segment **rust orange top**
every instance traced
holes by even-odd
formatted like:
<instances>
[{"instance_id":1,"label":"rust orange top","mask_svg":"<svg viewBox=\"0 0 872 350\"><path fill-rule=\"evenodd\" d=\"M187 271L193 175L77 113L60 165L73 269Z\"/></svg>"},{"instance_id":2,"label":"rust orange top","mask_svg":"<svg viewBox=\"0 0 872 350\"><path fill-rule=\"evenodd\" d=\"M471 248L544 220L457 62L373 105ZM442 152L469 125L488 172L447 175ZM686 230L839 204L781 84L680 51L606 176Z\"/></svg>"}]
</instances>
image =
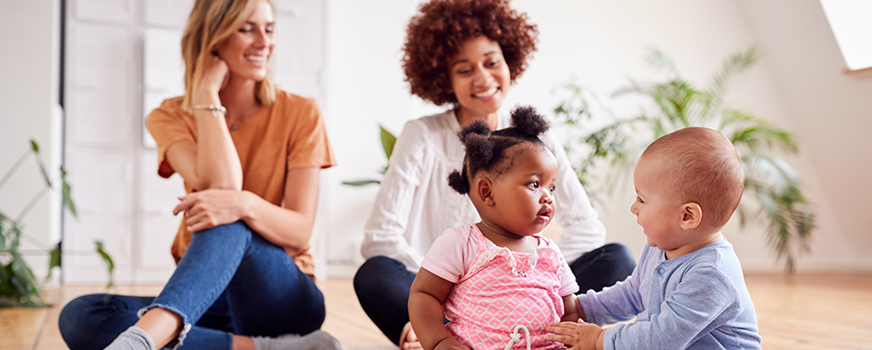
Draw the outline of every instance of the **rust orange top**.
<instances>
[{"instance_id":1,"label":"rust orange top","mask_svg":"<svg viewBox=\"0 0 872 350\"><path fill-rule=\"evenodd\" d=\"M320 109L314 100L277 90L275 103L268 107L264 107L255 115L240 121L226 120L230 134L239 156L243 174L243 189L254 193L277 206L282 206L287 169L310 167L328 168L337 164L330 146ZM185 140L197 141L197 130L195 117L181 109L182 96L166 100L147 117L146 126L157 143L158 161L158 174L166 179L176 172L166 160L166 151L174 143ZM177 264L190 244L192 233L188 232L183 218L170 250ZM302 272L312 276L314 272L314 262L308 248L301 251L295 251L285 248ZM194 190L186 181L185 189L188 194Z\"/></svg>"}]
</instances>

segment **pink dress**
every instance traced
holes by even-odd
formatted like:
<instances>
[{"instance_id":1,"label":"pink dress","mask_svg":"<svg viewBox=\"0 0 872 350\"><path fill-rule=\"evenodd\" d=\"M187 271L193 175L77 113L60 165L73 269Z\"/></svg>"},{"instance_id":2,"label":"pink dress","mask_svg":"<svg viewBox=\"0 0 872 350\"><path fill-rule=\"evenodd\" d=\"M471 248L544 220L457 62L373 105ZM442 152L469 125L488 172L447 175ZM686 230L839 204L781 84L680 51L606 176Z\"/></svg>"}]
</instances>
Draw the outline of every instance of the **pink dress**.
<instances>
[{"instance_id":1,"label":"pink dress","mask_svg":"<svg viewBox=\"0 0 872 350\"><path fill-rule=\"evenodd\" d=\"M476 350L495 349L554 349L563 348L562 344L545 340L546 328L560 322L565 309L559 291L561 284L561 269L569 268L553 241L537 235L541 243L534 253L513 252L504 247L498 247L484 237L474 224L468 238L478 240L478 249L467 270L451 290L442 308L449 322L446 327L455 338Z\"/></svg>"}]
</instances>

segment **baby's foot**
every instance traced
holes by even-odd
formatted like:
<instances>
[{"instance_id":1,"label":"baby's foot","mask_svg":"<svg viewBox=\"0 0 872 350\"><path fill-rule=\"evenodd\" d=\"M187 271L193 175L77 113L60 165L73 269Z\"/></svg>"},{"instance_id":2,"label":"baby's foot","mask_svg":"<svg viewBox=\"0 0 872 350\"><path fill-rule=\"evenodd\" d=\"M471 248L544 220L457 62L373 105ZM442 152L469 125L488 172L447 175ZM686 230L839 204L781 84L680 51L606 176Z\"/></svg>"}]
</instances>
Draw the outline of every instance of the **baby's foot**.
<instances>
[{"instance_id":1,"label":"baby's foot","mask_svg":"<svg viewBox=\"0 0 872 350\"><path fill-rule=\"evenodd\" d=\"M414 331L411 327L411 323L410 322L405 325L401 334L400 343L400 350L424 350L418 339Z\"/></svg>"},{"instance_id":2,"label":"baby's foot","mask_svg":"<svg viewBox=\"0 0 872 350\"><path fill-rule=\"evenodd\" d=\"M256 350L281 350L288 349L311 350L341 350L341 345L336 339L326 332L321 330L317 330L304 336L300 336L296 334L286 334L275 338L269 337L251 337Z\"/></svg>"},{"instance_id":3,"label":"baby's foot","mask_svg":"<svg viewBox=\"0 0 872 350\"><path fill-rule=\"evenodd\" d=\"M104 350L151 350L156 348L153 340L150 335L140 328L135 326L132 326L120 334L112 343L107 346Z\"/></svg>"}]
</instances>

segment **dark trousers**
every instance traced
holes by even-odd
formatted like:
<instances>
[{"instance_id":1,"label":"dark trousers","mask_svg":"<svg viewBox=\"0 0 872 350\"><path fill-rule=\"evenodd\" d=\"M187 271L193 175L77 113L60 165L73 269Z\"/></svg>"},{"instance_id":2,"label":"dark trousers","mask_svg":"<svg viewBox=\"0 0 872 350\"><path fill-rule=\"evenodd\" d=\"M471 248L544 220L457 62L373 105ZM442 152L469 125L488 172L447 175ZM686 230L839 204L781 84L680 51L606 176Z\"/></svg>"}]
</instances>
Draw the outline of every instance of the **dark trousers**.
<instances>
[{"instance_id":1,"label":"dark trousers","mask_svg":"<svg viewBox=\"0 0 872 350\"><path fill-rule=\"evenodd\" d=\"M409 320L408 303L411 286L416 274L408 271L403 264L393 259L382 256L377 256L367 260L359 269L354 278L354 287L361 306L369 317L392 342L399 345L402 329ZM579 294L591 289L598 291L625 279L631 274L636 265L632 254L626 246L616 243L611 243L584 254L576 260L569 263L580 289Z\"/></svg>"},{"instance_id":2,"label":"dark trousers","mask_svg":"<svg viewBox=\"0 0 872 350\"><path fill-rule=\"evenodd\" d=\"M174 312L182 317L187 330L176 339L184 345L180 349L232 349L232 334L275 336L288 333L306 334L320 328L326 315L323 296L313 280L298 269L294 262L282 248L270 243L241 221L194 234L190 246L170 279L158 297L140 297L105 294L95 294L78 297L64 307L59 317L60 332L67 345L73 350L103 349L123 331L138 321L137 312L145 308L160 307Z\"/></svg>"}]
</instances>

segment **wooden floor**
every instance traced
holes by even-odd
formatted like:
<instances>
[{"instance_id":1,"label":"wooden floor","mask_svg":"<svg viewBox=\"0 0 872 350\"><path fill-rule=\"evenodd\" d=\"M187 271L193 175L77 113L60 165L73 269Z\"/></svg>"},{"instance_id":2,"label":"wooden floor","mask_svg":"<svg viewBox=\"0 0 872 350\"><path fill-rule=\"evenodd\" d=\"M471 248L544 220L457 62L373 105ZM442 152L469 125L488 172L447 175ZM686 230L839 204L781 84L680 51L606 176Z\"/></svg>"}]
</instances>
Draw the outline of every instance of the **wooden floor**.
<instances>
[{"instance_id":1,"label":"wooden floor","mask_svg":"<svg viewBox=\"0 0 872 350\"><path fill-rule=\"evenodd\" d=\"M756 307L764 349L816 350L829 349L872 349L872 275L800 275L791 277L778 275L748 275L746 280ZM100 287L84 286L66 286L48 296L55 304L53 308L33 309L0 309L0 350L15 349L66 349L58 331L57 322L60 306L79 295L102 291ZM387 350L396 349L378 330L364 314L358 303L349 279L335 279L319 283L327 299L327 317L323 328L339 339L345 349L356 350ZM154 295L159 291L159 286L122 286L116 292L121 294Z\"/></svg>"}]
</instances>

